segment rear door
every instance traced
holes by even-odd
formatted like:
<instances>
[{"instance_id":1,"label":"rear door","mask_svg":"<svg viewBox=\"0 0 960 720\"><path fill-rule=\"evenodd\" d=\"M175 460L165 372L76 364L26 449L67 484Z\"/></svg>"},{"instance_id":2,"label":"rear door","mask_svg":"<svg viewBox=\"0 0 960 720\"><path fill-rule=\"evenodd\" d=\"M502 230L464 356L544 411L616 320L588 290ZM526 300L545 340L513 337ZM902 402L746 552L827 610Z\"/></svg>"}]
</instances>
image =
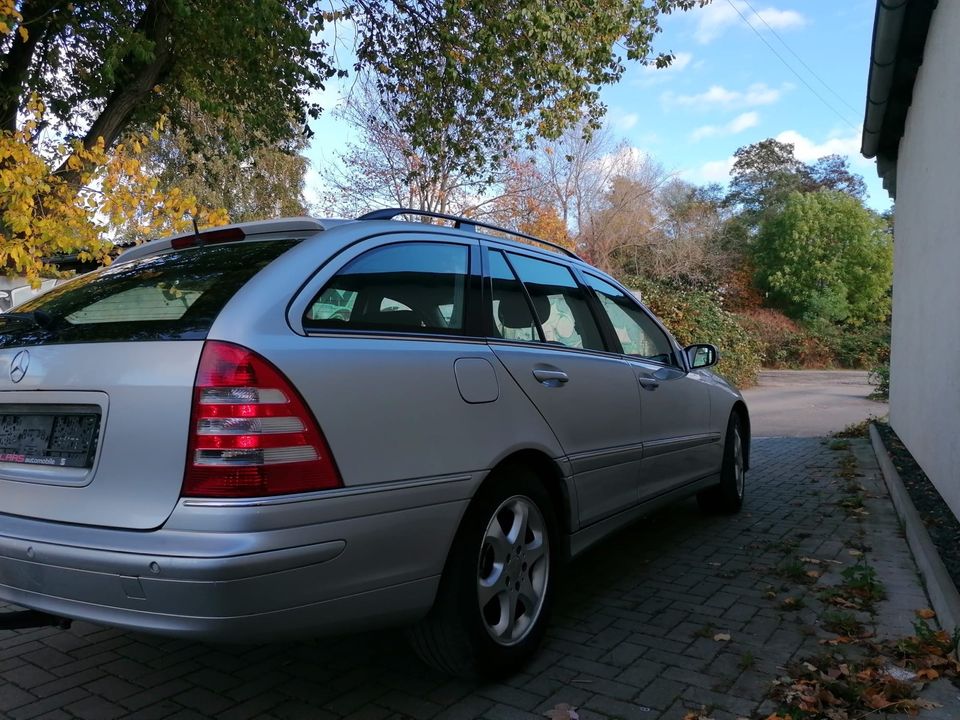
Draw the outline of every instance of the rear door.
<instances>
[{"instance_id":1,"label":"rear door","mask_svg":"<svg viewBox=\"0 0 960 720\"><path fill-rule=\"evenodd\" d=\"M375 233L343 250L318 270L287 309L287 318L295 332L272 337L262 336L239 339L271 359L300 390L323 431L347 487L411 480L437 482L466 477L491 467L522 436L539 448L555 452L556 440L533 408L503 381L508 380L477 326L480 277L479 243L475 235L437 230L395 232L395 224L385 233Z\"/></svg>"},{"instance_id":2,"label":"rear door","mask_svg":"<svg viewBox=\"0 0 960 720\"><path fill-rule=\"evenodd\" d=\"M227 300L257 272L295 244L293 240L233 243L166 252L83 275L0 315L0 512L55 521L137 529L157 528L167 518L179 498L184 470L194 380L204 339Z\"/></svg>"},{"instance_id":3,"label":"rear door","mask_svg":"<svg viewBox=\"0 0 960 720\"><path fill-rule=\"evenodd\" d=\"M637 382L626 361L609 353L582 289L567 265L520 252L506 252L490 247L487 258L488 274L491 280L490 345L511 376L548 422L573 467L582 524L590 523L636 504L641 453Z\"/></svg>"},{"instance_id":4,"label":"rear door","mask_svg":"<svg viewBox=\"0 0 960 720\"><path fill-rule=\"evenodd\" d=\"M697 372L688 373L678 350L667 334L634 298L606 280L589 273L584 273L585 281L595 293L606 321L619 342L640 390L639 405L642 426L643 458L640 485L640 499L649 498L718 471L720 454L719 434L710 428L710 390Z\"/></svg>"}]
</instances>

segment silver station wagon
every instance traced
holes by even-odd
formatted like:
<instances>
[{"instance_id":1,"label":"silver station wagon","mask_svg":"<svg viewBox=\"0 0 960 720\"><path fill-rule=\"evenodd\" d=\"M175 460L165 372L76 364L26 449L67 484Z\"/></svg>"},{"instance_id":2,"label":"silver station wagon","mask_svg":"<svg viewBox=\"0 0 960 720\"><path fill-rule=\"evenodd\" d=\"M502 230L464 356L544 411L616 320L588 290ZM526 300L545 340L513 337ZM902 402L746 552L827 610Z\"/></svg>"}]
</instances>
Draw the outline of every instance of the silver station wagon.
<instances>
[{"instance_id":1,"label":"silver station wagon","mask_svg":"<svg viewBox=\"0 0 960 720\"><path fill-rule=\"evenodd\" d=\"M350 221L298 218L248 224L150 242L126 251L109 267L80 276L0 316L0 600L50 615L199 640L252 642L405 624L417 653L438 668L465 676L509 673L530 657L543 637L563 562L662 503L696 493L704 509L732 513L741 508L749 456L750 420L741 395L708 368L718 360L713 345L682 347L624 286L561 248L465 218L446 218L448 225L396 220L425 212L381 210Z\"/></svg>"}]
</instances>

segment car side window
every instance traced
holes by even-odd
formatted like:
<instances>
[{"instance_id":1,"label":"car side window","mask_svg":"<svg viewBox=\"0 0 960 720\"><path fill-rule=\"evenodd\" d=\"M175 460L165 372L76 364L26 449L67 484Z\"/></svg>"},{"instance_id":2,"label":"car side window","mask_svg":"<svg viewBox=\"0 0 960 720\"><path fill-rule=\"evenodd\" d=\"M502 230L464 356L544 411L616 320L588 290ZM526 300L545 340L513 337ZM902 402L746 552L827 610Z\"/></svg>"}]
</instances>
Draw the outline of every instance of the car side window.
<instances>
[{"instance_id":1,"label":"car side window","mask_svg":"<svg viewBox=\"0 0 960 720\"><path fill-rule=\"evenodd\" d=\"M668 365L677 365L673 347L665 333L659 328L653 320L619 289L613 285L590 274L585 274L586 282L595 292L603 309L610 321L624 353Z\"/></svg>"},{"instance_id":2,"label":"car side window","mask_svg":"<svg viewBox=\"0 0 960 720\"><path fill-rule=\"evenodd\" d=\"M492 288L492 309L495 334L501 338L520 341L540 341L537 325L522 287L506 260L502 252L490 250L488 254L490 275Z\"/></svg>"},{"instance_id":3,"label":"car side window","mask_svg":"<svg viewBox=\"0 0 960 720\"><path fill-rule=\"evenodd\" d=\"M591 313L583 292L570 270L562 265L521 255L510 253L509 259L530 297L546 342L561 344L568 347L595 350L605 350L601 333Z\"/></svg>"},{"instance_id":4,"label":"car side window","mask_svg":"<svg viewBox=\"0 0 960 720\"><path fill-rule=\"evenodd\" d=\"M371 250L349 262L327 284L309 305L303 319L305 329L336 328L340 329L452 334L463 334L465 330L467 277L469 272L469 247L462 245L441 243L411 242L388 245Z\"/></svg>"}]
</instances>

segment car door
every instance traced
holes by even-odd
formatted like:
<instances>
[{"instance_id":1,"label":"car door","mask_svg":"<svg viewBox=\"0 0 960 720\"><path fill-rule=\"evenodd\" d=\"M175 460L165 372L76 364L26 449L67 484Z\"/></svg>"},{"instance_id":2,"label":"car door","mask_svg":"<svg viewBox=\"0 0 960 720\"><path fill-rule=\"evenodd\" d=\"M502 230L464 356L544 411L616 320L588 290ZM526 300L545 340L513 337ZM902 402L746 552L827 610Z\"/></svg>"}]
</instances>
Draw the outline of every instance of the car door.
<instances>
[{"instance_id":1,"label":"car door","mask_svg":"<svg viewBox=\"0 0 960 720\"><path fill-rule=\"evenodd\" d=\"M523 438L523 446L561 458L562 451L547 423L503 370L480 328L481 262L478 235L427 227L422 230L372 233L331 256L314 251L318 267L284 310L291 332L278 331L274 326L242 328L232 338L258 351L278 366L300 391L324 433L346 487L385 487L388 482L424 481L420 502L428 504L460 497ZM311 256L307 254L288 270L290 281L299 283Z\"/></svg>"},{"instance_id":2,"label":"car door","mask_svg":"<svg viewBox=\"0 0 960 720\"><path fill-rule=\"evenodd\" d=\"M596 275L584 272L584 281L593 290L602 310L601 320L607 323L618 341L640 389L639 397L643 451L639 493L641 499L648 499L718 471L721 454L720 435L710 428L710 387L698 371L688 371L682 353L664 330L630 294Z\"/></svg>"},{"instance_id":3,"label":"car door","mask_svg":"<svg viewBox=\"0 0 960 720\"><path fill-rule=\"evenodd\" d=\"M550 425L572 466L580 511L580 524L588 524L636 504L641 451L637 405L639 392L634 373L624 359L608 352L601 332L582 288L567 265L517 251L505 252L491 247L486 257L491 301L487 307L489 344L508 372Z\"/></svg>"}]
</instances>

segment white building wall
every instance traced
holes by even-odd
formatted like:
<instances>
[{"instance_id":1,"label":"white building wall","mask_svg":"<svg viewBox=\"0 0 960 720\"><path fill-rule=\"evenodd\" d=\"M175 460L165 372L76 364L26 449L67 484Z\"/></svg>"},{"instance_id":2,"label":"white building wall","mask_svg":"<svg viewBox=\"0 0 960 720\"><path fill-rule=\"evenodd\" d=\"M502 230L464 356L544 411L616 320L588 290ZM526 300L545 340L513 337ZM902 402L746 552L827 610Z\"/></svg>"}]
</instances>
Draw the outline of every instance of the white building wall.
<instances>
[{"instance_id":1,"label":"white building wall","mask_svg":"<svg viewBox=\"0 0 960 720\"><path fill-rule=\"evenodd\" d=\"M925 51L898 156L891 364L891 424L955 513L960 518L960 41L960 1L940 2L933 14Z\"/></svg>"}]
</instances>

